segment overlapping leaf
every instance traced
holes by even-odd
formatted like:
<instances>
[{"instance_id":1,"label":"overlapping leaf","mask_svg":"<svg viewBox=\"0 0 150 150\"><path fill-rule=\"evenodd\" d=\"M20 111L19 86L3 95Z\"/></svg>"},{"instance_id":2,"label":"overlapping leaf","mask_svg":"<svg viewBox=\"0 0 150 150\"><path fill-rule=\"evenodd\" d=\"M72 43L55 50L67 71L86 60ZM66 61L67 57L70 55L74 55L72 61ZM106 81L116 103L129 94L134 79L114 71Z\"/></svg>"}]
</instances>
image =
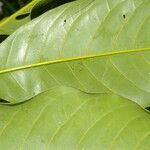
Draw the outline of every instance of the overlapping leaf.
<instances>
[{"instance_id":1,"label":"overlapping leaf","mask_svg":"<svg viewBox=\"0 0 150 150\"><path fill-rule=\"evenodd\" d=\"M36 15L36 11L39 11L38 8L45 5L46 4L51 2L54 0L34 0L28 4L24 7L15 13L11 16L7 18L4 18L0 23L0 35L9 35L11 34L21 26L25 24L31 20L31 14L33 10L34 12L33 11L34 16Z\"/></svg>"},{"instance_id":2,"label":"overlapping leaf","mask_svg":"<svg viewBox=\"0 0 150 150\"><path fill-rule=\"evenodd\" d=\"M149 38L150 32L150 8L150 0L117 0L113 1L107 0L80 0L75 2L64 5L48 12L19 29L4 42L0 45L0 84L2 88L0 90L0 98L4 99L12 103L17 103L28 99L57 85L64 85L77 88L88 93L114 93L134 101L143 106L149 106L150 102L150 54L149 50L150 44Z\"/></svg>"},{"instance_id":3,"label":"overlapping leaf","mask_svg":"<svg viewBox=\"0 0 150 150\"><path fill-rule=\"evenodd\" d=\"M55 0L34 0L9 17L8 18L4 18L0 23L0 35L9 35L16 31L17 29L28 22L30 22L32 19L37 17L47 11L58 6L67 2L72 1L70 0L63 0L59 1Z\"/></svg>"},{"instance_id":4,"label":"overlapping leaf","mask_svg":"<svg viewBox=\"0 0 150 150\"><path fill-rule=\"evenodd\" d=\"M34 6L39 0L33 0L33 1L23 8L16 13L11 16L7 18L6 18L0 22L0 34L5 35L10 35L12 33L21 26L26 23L30 21L30 16L29 18L31 10Z\"/></svg>"},{"instance_id":5,"label":"overlapping leaf","mask_svg":"<svg viewBox=\"0 0 150 150\"><path fill-rule=\"evenodd\" d=\"M87 94L71 88L61 87L60 88L56 88L46 92L38 96L23 104L18 105L14 106L0 106L0 148L3 150L51 150L100 150L149 150L150 144L149 140L150 138L150 118L149 113L144 110L139 106L135 103L131 101L112 94L97 94L93 95Z\"/></svg>"}]
</instances>

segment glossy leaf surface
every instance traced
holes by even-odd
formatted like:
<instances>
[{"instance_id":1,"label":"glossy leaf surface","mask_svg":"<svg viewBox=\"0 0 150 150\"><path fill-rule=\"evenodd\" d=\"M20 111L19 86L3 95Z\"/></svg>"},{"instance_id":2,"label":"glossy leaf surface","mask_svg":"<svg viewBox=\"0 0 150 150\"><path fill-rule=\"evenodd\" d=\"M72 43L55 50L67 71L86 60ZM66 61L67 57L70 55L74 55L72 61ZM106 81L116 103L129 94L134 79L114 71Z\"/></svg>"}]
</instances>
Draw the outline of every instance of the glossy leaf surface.
<instances>
[{"instance_id":1,"label":"glossy leaf surface","mask_svg":"<svg viewBox=\"0 0 150 150\"><path fill-rule=\"evenodd\" d=\"M63 85L73 87L89 93L114 93L126 98L134 101L145 107L150 105L150 54L149 50L150 44L150 27L149 29L150 23L150 1L148 0L94 0L80 0L61 6L46 13L19 29L5 41L0 46L0 84L3 88L0 89L0 98L4 99L12 103L16 103L27 100L44 91L58 85Z\"/></svg>"}]
</instances>

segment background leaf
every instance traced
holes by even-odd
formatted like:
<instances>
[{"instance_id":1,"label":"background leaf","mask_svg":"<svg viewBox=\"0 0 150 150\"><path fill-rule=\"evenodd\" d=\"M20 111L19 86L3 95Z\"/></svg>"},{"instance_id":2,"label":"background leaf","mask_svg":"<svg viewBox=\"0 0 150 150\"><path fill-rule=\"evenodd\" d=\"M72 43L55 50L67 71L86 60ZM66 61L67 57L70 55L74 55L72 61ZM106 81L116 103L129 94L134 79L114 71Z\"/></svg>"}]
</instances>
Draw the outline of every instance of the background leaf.
<instances>
[{"instance_id":1,"label":"background leaf","mask_svg":"<svg viewBox=\"0 0 150 150\"><path fill-rule=\"evenodd\" d=\"M0 13L0 20L4 18L9 16L14 13L29 2L30 1L32 0L12 0L14 1L10 0L0 0L0 10L1 8Z\"/></svg>"},{"instance_id":2,"label":"background leaf","mask_svg":"<svg viewBox=\"0 0 150 150\"><path fill-rule=\"evenodd\" d=\"M13 33L15 31L20 27L28 22L29 22L33 19L39 16L47 11L63 4L68 2L75 1L73 0L60 0L62 1L56 0L34 0L25 6L23 6L25 2L21 0L21 1L17 2L24 7L22 8L11 16L7 18L5 18L2 22L1 20L0 29L0 35L9 35ZM10 6L12 5L8 3Z\"/></svg>"},{"instance_id":3,"label":"background leaf","mask_svg":"<svg viewBox=\"0 0 150 150\"><path fill-rule=\"evenodd\" d=\"M0 23L0 34L2 35L6 34L4 35L10 35L12 33L21 26L30 21L30 16L29 18L31 10L33 7L39 0L34 0L28 4L24 7L9 17L8 18L4 18Z\"/></svg>"}]
</instances>

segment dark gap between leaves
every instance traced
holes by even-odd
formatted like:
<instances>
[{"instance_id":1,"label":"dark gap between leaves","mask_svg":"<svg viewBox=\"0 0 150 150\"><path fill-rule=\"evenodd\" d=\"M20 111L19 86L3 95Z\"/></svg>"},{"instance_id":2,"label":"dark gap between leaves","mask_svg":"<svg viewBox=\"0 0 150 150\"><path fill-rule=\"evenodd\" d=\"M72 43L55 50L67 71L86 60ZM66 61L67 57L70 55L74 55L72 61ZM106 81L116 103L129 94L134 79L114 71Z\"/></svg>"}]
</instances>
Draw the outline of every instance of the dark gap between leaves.
<instances>
[{"instance_id":1,"label":"dark gap between leaves","mask_svg":"<svg viewBox=\"0 0 150 150\"><path fill-rule=\"evenodd\" d=\"M4 104L8 104L9 102L5 100L1 99L0 98L0 103Z\"/></svg>"},{"instance_id":2,"label":"dark gap between leaves","mask_svg":"<svg viewBox=\"0 0 150 150\"><path fill-rule=\"evenodd\" d=\"M0 35L0 43L4 41L9 35Z\"/></svg>"},{"instance_id":3,"label":"dark gap between leaves","mask_svg":"<svg viewBox=\"0 0 150 150\"><path fill-rule=\"evenodd\" d=\"M71 2L76 0L60 0L62 1L58 0L53 0L55 1L45 3L45 4L35 6L32 11L31 14L31 20L37 17L51 9L53 9L66 3Z\"/></svg>"},{"instance_id":4,"label":"dark gap between leaves","mask_svg":"<svg viewBox=\"0 0 150 150\"><path fill-rule=\"evenodd\" d=\"M150 111L150 107L146 107L147 110Z\"/></svg>"},{"instance_id":5,"label":"dark gap between leaves","mask_svg":"<svg viewBox=\"0 0 150 150\"><path fill-rule=\"evenodd\" d=\"M25 13L27 14L23 14L16 17L16 20L20 20L25 18L29 16L31 14L29 13Z\"/></svg>"}]
</instances>

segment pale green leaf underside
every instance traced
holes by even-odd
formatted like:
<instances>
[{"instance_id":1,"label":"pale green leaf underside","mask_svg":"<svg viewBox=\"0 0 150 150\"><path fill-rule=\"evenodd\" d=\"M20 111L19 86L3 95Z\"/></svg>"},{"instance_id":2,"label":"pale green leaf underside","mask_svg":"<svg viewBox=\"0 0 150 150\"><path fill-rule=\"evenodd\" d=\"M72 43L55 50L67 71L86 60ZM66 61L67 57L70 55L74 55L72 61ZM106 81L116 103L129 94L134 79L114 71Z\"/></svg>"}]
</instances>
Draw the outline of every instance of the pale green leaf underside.
<instances>
[{"instance_id":1,"label":"pale green leaf underside","mask_svg":"<svg viewBox=\"0 0 150 150\"><path fill-rule=\"evenodd\" d=\"M13 106L0 106L0 148L3 150L64 150L149 150L150 144L149 140L150 138L150 116L148 112L143 109L135 103L131 101L112 94L86 94L77 90L71 88L59 87L43 93L27 102L19 105Z\"/></svg>"},{"instance_id":2,"label":"pale green leaf underside","mask_svg":"<svg viewBox=\"0 0 150 150\"><path fill-rule=\"evenodd\" d=\"M8 73L0 73L0 84L2 88L0 90L0 98L4 99L12 103L17 103L28 99L57 85L63 85L77 88L88 93L114 93L134 101L143 106L150 106L150 54L149 50L150 44L150 8L150 0L90 0L80 0L75 2L64 5L48 12L19 29L5 41L0 45L0 72L14 68L47 61L52 61L85 56L112 53L129 50L129 52L115 55L107 55L104 57L99 57L88 59L81 59L77 61L71 61L41 66L24 70L16 71L12 71ZM130 52L141 48L141 52L135 53L137 52L130 53ZM142 50L146 48L146 52Z\"/></svg>"}]
</instances>

